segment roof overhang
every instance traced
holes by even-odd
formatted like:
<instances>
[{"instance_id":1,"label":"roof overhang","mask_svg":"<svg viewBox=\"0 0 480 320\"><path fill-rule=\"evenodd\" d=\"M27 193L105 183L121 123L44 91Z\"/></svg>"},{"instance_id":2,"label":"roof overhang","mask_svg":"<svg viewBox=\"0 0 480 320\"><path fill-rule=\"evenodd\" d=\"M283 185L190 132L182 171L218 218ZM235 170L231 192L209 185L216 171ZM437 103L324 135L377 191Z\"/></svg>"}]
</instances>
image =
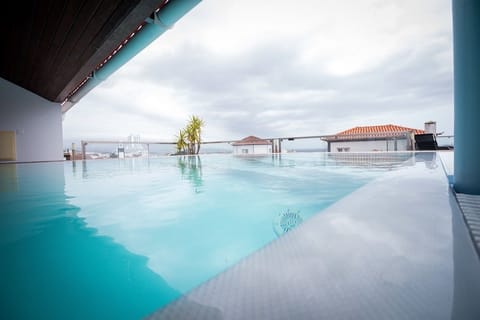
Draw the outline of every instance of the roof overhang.
<instances>
[{"instance_id":1,"label":"roof overhang","mask_svg":"<svg viewBox=\"0 0 480 320\"><path fill-rule=\"evenodd\" d=\"M119 52L125 44L149 20L159 24L156 14L165 8L175 6L190 6L183 14L202 0L108 0L104 1L92 0L74 0L62 1L48 0L40 1L27 0L11 2L8 9L2 10L3 38L2 59L0 65L0 76L5 79L52 102L64 103L81 87L91 79L96 71L109 63L110 58Z\"/></svg>"}]
</instances>

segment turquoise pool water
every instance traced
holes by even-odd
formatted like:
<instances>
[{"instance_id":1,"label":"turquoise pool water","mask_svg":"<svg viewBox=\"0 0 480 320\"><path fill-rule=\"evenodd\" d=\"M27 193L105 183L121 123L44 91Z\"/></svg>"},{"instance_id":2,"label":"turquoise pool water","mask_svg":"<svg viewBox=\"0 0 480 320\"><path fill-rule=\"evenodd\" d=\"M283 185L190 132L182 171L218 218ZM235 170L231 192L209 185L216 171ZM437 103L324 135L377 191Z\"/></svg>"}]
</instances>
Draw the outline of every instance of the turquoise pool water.
<instances>
[{"instance_id":1,"label":"turquoise pool water","mask_svg":"<svg viewBox=\"0 0 480 320\"><path fill-rule=\"evenodd\" d=\"M385 172L401 167L411 156L407 153L370 156L354 155L350 157L323 153L306 153L242 158L225 155L209 155L198 157L170 157L151 159L98 160L58 163L0 164L0 319L138 319L144 317L209 279L276 238L279 225L279 215L296 212L303 221Z\"/></svg>"}]
</instances>

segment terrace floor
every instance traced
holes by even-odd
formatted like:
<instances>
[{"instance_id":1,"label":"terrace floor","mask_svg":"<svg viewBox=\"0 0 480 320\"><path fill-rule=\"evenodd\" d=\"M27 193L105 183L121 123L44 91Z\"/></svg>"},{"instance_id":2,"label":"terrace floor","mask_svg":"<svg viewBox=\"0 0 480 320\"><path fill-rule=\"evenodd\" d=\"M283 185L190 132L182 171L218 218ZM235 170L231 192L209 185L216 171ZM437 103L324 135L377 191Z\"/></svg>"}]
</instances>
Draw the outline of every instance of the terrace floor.
<instances>
[{"instance_id":1,"label":"terrace floor","mask_svg":"<svg viewBox=\"0 0 480 320\"><path fill-rule=\"evenodd\" d=\"M150 315L149 319L380 319L480 319L480 260L470 231L447 178L453 167L451 154L442 154L426 157L420 153L415 157L414 164L388 173L354 192L227 270L191 291L179 299ZM474 202L473 214L478 213Z\"/></svg>"}]
</instances>

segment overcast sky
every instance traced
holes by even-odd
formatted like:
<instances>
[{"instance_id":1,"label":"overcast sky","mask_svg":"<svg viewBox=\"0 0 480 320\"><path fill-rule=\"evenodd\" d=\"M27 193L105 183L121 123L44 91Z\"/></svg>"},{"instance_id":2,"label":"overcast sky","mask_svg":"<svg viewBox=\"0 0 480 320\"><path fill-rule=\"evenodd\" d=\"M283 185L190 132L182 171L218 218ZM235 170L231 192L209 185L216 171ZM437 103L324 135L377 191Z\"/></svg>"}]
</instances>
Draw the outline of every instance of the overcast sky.
<instances>
[{"instance_id":1,"label":"overcast sky","mask_svg":"<svg viewBox=\"0 0 480 320\"><path fill-rule=\"evenodd\" d=\"M63 127L65 140L124 138L131 134L140 135L142 140L173 141L179 129L185 125L190 115L196 114L205 121L204 140L240 139L249 135L265 137L333 134L355 126L393 124L422 129L425 121L437 121L438 130L453 135L453 105L451 0L204 0L173 27L85 97L66 114Z\"/></svg>"}]
</instances>

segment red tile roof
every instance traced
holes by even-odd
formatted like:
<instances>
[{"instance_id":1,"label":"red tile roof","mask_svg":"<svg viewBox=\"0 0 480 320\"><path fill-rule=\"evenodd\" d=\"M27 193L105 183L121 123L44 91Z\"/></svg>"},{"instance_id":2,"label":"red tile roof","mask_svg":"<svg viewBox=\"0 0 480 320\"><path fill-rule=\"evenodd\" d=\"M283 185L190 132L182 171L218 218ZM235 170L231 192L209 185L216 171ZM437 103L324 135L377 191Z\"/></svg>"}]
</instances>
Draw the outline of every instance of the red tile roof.
<instances>
[{"instance_id":1,"label":"red tile roof","mask_svg":"<svg viewBox=\"0 0 480 320\"><path fill-rule=\"evenodd\" d=\"M408 132L412 132L414 134L423 134L426 132L424 130L405 127L391 124L386 125L368 126L356 127L340 132L330 137L326 137L324 140L328 141L343 140L358 140L368 138L380 138L398 136L402 135Z\"/></svg>"},{"instance_id":2,"label":"red tile roof","mask_svg":"<svg viewBox=\"0 0 480 320\"><path fill-rule=\"evenodd\" d=\"M253 136L249 136L245 138L232 144L233 146L250 145L269 145L272 143L268 140L260 139L260 138Z\"/></svg>"},{"instance_id":3,"label":"red tile roof","mask_svg":"<svg viewBox=\"0 0 480 320\"><path fill-rule=\"evenodd\" d=\"M426 132L423 130L405 127L396 125L389 124L387 125L367 126L359 127L355 127L338 133L335 135L344 135L359 134L382 133L405 132L414 132L414 134L422 134Z\"/></svg>"}]
</instances>

